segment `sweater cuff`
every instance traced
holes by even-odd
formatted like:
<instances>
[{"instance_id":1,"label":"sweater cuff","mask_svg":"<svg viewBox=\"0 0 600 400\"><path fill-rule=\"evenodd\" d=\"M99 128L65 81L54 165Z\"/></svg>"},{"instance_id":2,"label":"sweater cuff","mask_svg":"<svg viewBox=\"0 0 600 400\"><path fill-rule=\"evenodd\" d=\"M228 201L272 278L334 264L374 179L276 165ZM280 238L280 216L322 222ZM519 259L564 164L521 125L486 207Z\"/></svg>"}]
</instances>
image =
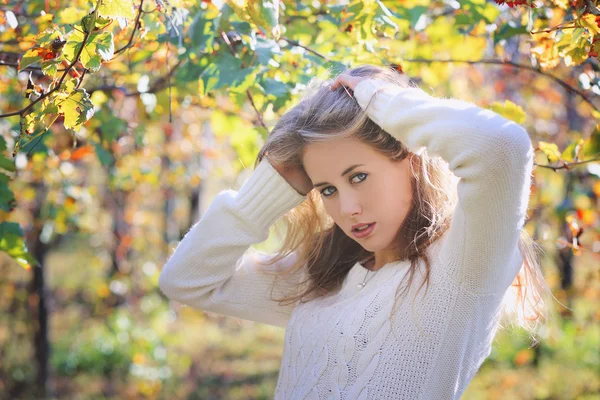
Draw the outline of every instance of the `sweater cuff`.
<instances>
[{"instance_id":1,"label":"sweater cuff","mask_svg":"<svg viewBox=\"0 0 600 400\"><path fill-rule=\"evenodd\" d=\"M354 89L354 95L361 108L367 112L371 120L384 129L384 117L387 109L390 105L393 98L400 93L404 91L422 91L421 89L413 87L402 87L392 83L379 79L366 79L359 82Z\"/></svg>"},{"instance_id":2,"label":"sweater cuff","mask_svg":"<svg viewBox=\"0 0 600 400\"><path fill-rule=\"evenodd\" d=\"M268 229L272 225L282 216L290 210L302 203L307 197L297 192L277 171L271 164L265 156L250 176L242 185L235 198L235 207L239 210L239 214L255 226Z\"/></svg>"}]
</instances>

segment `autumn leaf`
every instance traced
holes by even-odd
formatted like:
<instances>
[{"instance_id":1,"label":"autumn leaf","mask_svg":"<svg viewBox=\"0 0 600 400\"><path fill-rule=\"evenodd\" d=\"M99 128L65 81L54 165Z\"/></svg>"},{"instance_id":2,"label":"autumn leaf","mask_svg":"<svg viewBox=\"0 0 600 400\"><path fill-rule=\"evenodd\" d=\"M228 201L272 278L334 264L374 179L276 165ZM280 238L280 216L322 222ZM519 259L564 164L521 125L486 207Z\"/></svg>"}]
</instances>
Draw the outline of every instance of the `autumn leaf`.
<instances>
[{"instance_id":1,"label":"autumn leaf","mask_svg":"<svg viewBox=\"0 0 600 400\"><path fill-rule=\"evenodd\" d=\"M135 17L133 6L133 0L103 0L98 8L98 15L109 18L124 18L131 19Z\"/></svg>"},{"instance_id":2,"label":"autumn leaf","mask_svg":"<svg viewBox=\"0 0 600 400\"><path fill-rule=\"evenodd\" d=\"M496 102L492 103L490 107L491 110L506 118L516 122L519 124L523 124L526 118L526 114L524 110L518 105L509 100L505 100L504 103Z\"/></svg>"},{"instance_id":3,"label":"autumn leaf","mask_svg":"<svg viewBox=\"0 0 600 400\"><path fill-rule=\"evenodd\" d=\"M64 116L64 124L65 128L78 131L84 123L92 117L94 113L94 107L85 89L77 89L70 94L60 105L60 109Z\"/></svg>"},{"instance_id":4,"label":"autumn leaf","mask_svg":"<svg viewBox=\"0 0 600 400\"><path fill-rule=\"evenodd\" d=\"M549 162L554 162L558 161L561 157L561 153L558 148L558 146L554 143L549 143L540 141L539 143L538 141L538 147L541 151L545 153L548 158Z\"/></svg>"},{"instance_id":5,"label":"autumn leaf","mask_svg":"<svg viewBox=\"0 0 600 400\"><path fill-rule=\"evenodd\" d=\"M80 159L89 154L93 154L95 150L94 151L94 146L90 145L85 145L75 150L72 154L70 158L71 160L76 161Z\"/></svg>"},{"instance_id":6,"label":"autumn leaf","mask_svg":"<svg viewBox=\"0 0 600 400\"><path fill-rule=\"evenodd\" d=\"M61 33L58 29L49 29L42 32L36 36L35 41L36 45L26 51L20 59L18 69L22 70L35 63L52 60L57 58L62 54L62 50L65 43Z\"/></svg>"},{"instance_id":7,"label":"autumn leaf","mask_svg":"<svg viewBox=\"0 0 600 400\"><path fill-rule=\"evenodd\" d=\"M23 232L19 224L14 222L5 222L0 222L0 251L4 251L25 269L30 269L31 266L37 264L34 258L28 253L23 237Z\"/></svg>"},{"instance_id":8,"label":"autumn leaf","mask_svg":"<svg viewBox=\"0 0 600 400\"><path fill-rule=\"evenodd\" d=\"M80 56L80 60L83 66L93 72L99 70L103 61L108 61L114 56L114 49L113 36L112 32L103 31L101 32L95 32L89 35L84 48ZM73 62L80 49L85 37L82 26L78 25L76 29L71 32L64 50L65 57L69 62Z\"/></svg>"}]
</instances>

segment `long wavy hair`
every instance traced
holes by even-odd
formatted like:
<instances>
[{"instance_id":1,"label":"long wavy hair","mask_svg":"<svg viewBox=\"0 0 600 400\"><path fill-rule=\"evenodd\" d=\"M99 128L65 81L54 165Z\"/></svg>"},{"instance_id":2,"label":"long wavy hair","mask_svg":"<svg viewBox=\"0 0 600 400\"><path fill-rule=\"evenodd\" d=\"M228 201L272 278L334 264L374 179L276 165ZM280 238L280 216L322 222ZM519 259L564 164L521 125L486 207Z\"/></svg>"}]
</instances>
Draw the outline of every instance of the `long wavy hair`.
<instances>
[{"instance_id":1,"label":"long wavy hair","mask_svg":"<svg viewBox=\"0 0 600 400\"><path fill-rule=\"evenodd\" d=\"M419 290L430 281L430 259L426 249L443 235L448 228L457 200L456 184L458 180L448 168L448 163L439 157L428 157L426 149L418 154L410 152L407 147L373 122L346 89L330 90L331 80L313 78L308 84L299 102L280 118L267 138L255 161L255 169L267 152L270 161L277 164L303 168L302 157L305 147L311 144L342 138L354 138L372 146L383 155L399 162L409 156L413 199L407 216L398 231L397 239L412 238L408 247L398 251L398 260L410 260L407 285L398 285L392 315L397 301L411 286L420 260L425 267L425 274ZM357 262L364 263L373 259L374 255L344 233L326 212L318 191L312 190L304 201L282 217L285 227L285 237L279 251L263 265L271 265L295 252L294 262L290 269L276 272L275 282L300 271L305 279L299 283L297 292L275 300L271 290L271 298L281 304L305 302L318 297L332 295L340 289L345 277ZM540 324L547 321L548 311L544 298L553 295L543 276L539 261L540 248L523 229L518 243L524 262L503 301L501 322L508 321L525 329L533 338ZM346 74L380 79L402 87L417 87L393 69L371 65L363 65L346 71Z\"/></svg>"}]
</instances>

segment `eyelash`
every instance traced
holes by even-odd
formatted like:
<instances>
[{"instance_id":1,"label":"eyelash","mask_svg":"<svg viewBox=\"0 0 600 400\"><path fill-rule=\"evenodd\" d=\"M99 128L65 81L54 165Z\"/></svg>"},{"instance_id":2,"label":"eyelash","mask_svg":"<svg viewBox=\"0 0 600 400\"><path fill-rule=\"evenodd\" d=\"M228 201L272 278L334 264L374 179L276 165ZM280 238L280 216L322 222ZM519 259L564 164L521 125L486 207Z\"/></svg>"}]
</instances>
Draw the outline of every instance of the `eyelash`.
<instances>
[{"instance_id":1,"label":"eyelash","mask_svg":"<svg viewBox=\"0 0 600 400\"><path fill-rule=\"evenodd\" d=\"M359 173L354 175L349 179L351 180L356 177L360 175L365 175L365 178L356 183L360 183L364 181L369 174L363 173ZM329 186L320 191L320 193L325 197L329 197L333 195L333 193L327 195L323 193L332 186Z\"/></svg>"}]
</instances>

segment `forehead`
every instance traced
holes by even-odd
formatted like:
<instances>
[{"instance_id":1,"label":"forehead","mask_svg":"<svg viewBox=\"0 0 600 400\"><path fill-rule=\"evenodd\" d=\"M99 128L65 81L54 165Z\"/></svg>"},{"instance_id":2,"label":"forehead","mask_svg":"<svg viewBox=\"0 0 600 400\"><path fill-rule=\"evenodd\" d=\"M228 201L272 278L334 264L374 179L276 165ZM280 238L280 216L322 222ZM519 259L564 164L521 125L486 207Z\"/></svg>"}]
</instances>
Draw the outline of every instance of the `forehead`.
<instances>
[{"instance_id":1,"label":"forehead","mask_svg":"<svg viewBox=\"0 0 600 400\"><path fill-rule=\"evenodd\" d=\"M303 153L303 161L304 167L309 176L315 176L319 171L320 175L331 172L337 175L349 166L355 164L379 163L387 158L375 150L375 148L354 138L341 138L321 143L313 143L306 146Z\"/></svg>"}]
</instances>

